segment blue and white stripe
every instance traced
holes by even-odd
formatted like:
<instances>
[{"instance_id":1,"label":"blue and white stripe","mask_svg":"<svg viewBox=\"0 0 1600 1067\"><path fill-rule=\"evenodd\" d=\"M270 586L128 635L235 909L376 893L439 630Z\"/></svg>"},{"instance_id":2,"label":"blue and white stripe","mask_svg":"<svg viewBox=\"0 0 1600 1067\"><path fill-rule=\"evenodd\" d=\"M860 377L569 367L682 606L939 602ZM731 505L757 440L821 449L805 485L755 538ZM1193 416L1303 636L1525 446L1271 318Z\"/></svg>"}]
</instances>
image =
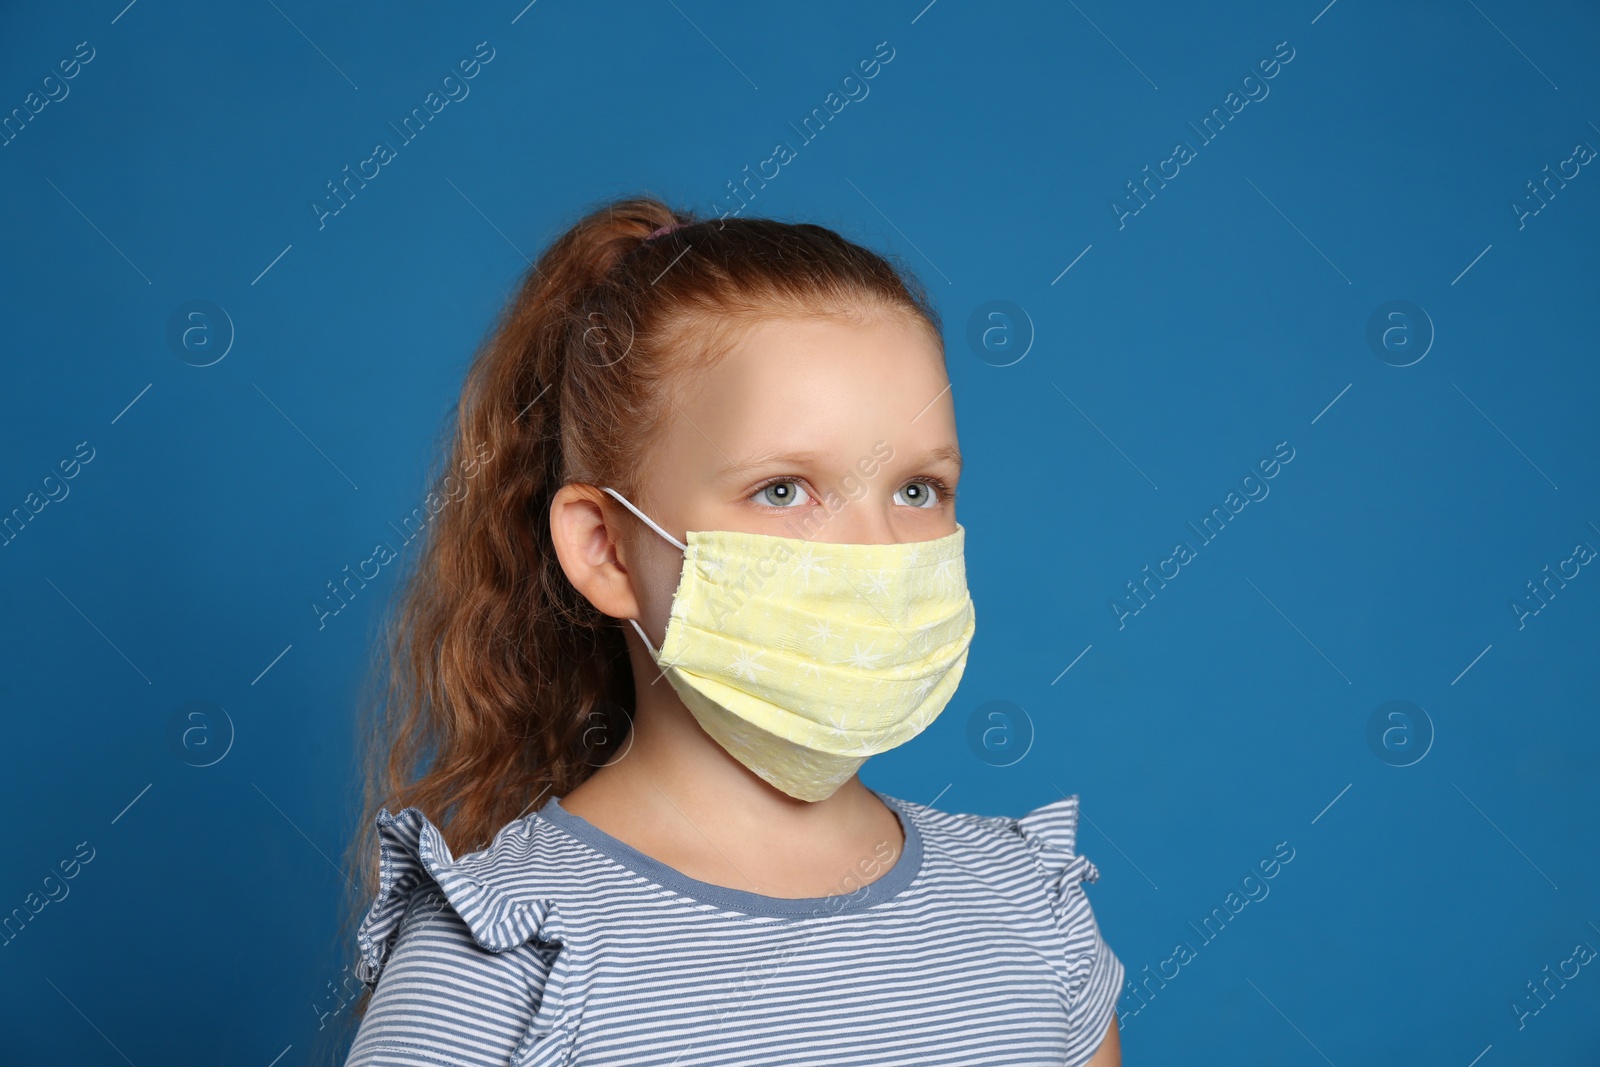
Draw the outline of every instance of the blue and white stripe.
<instances>
[{"instance_id":1,"label":"blue and white stripe","mask_svg":"<svg viewBox=\"0 0 1600 1067\"><path fill-rule=\"evenodd\" d=\"M416 808L378 814L383 882L360 930L359 975L376 988L346 1066L675 1067L788 1063L847 1065L1074 1067L1089 1060L1108 1030L1125 969L1102 938L1082 884L1099 878L1093 863L1075 853L1079 797L1065 797L1017 818L950 813L878 793L900 818L906 845L890 870L850 892L805 900L769 897L696 881L638 851L549 800L539 811L506 825L486 849L454 859L438 829Z\"/></svg>"}]
</instances>

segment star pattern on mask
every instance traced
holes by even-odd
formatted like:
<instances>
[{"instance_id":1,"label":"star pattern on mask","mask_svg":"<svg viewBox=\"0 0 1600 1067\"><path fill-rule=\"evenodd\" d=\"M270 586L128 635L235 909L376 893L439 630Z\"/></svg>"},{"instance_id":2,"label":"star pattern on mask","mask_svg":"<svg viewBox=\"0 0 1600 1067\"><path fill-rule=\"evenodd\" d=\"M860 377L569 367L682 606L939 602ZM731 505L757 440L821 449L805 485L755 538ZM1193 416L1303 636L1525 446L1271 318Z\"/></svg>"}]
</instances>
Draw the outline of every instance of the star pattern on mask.
<instances>
[{"instance_id":1,"label":"star pattern on mask","mask_svg":"<svg viewBox=\"0 0 1600 1067\"><path fill-rule=\"evenodd\" d=\"M833 625L828 619L820 619L810 624L810 637L814 645L820 646L824 642L839 636L834 631Z\"/></svg>"},{"instance_id":2,"label":"star pattern on mask","mask_svg":"<svg viewBox=\"0 0 1600 1067\"><path fill-rule=\"evenodd\" d=\"M702 556L696 561L700 571L707 581L713 584L721 584L727 569L726 561L711 557Z\"/></svg>"},{"instance_id":3,"label":"star pattern on mask","mask_svg":"<svg viewBox=\"0 0 1600 1067\"><path fill-rule=\"evenodd\" d=\"M765 650L743 650L729 662L729 670L737 677L753 681L757 680L756 671L761 670L769 671L772 669L765 664L757 662L757 658L765 654Z\"/></svg>"},{"instance_id":4,"label":"star pattern on mask","mask_svg":"<svg viewBox=\"0 0 1600 1067\"><path fill-rule=\"evenodd\" d=\"M820 714L819 721L828 726L838 733L845 732L848 721L848 714L845 709L837 706L831 706Z\"/></svg>"},{"instance_id":5,"label":"star pattern on mask","mask_svg":"<svg viewBox=\"0 0 1600 1067\"><path fill-rule=\"evenodd\" d=\"M947 558L939 561L933 566L933 581L941 588L946 589L953 588L956 580L956 569L960 563L960 559L952 558Z\"/></svg>"},{"instance_id":6,"label":"star pattern on mask","mask_svg":"<svg viewBox=\"0 0 1600 1067\"><path fill-rule=\"evenodd\" d=\"M941 679L937 676L929 675L917 681L912 691L915 701L919 704L939 683Z\"/></svg>"},{"instance_id":7,"label":"star pattern on mask","mask_svg":"<svg viewBox=\"0 0 1600 1067\"><path fill-rule=\"evenodd\" d=\"M907 641L907 646L910 652L920 659L926 658L929 653L932 636L928 629L913 629Z\"/></svg>"},{"instance_id":8,"label":"star pattern on mask","mask_svg":"<svg viewBox=\"0 0 1600 1067\"><path fill-rule=\"evenodd\" d=\"M881 567L875 574L866 575L864 581L864 591L872 594L886 594L889 590L891 580Z\"/></svg>"},{"instance_id":9,"label":"star pattern on mask","mask_svg":"<svg viewBox=\"0 0 1600 1067\"><path fill-rule=\"evenodd\" d=\"M870 669L883 658L883 654L874 652L873 647L877 642L872 642L864 649L860 643L856 643L854 651L841 662L857 668Z\"/></svg>"},{"instance_id":10,"label":"star pattern on mask","mask_svg":"<svg viewBox=\"0 0 1600 1067\"><path fill-rule=\"evenodd\" d=\"M814 546L807 545L795 553L791 564L794 573L800 577L809 588L810 579L813 574L824 575L831 573L829 569L820 565L832 558L825 556L817 556Z\"/></svg>"}]
</instances>

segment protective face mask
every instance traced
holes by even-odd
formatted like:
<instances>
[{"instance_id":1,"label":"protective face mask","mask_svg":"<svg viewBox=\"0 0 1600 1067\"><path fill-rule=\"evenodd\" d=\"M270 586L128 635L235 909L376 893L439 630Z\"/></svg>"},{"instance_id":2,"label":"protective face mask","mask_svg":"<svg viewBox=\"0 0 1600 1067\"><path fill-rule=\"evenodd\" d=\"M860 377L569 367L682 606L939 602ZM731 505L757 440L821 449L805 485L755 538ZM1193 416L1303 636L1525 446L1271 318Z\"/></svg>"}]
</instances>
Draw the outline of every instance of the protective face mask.
<instances>
[{"instance_id":1,"label":"protective face mask","mask_svg":"<svg viewBox=\"0 0 1600 1067\"><path fill-rule=\"evenodd\" d=\"M820 543L797 538L729 531L689 531L687 544L678 541L614 489L604 489L685 555L661 649L655 648L636 619L629 620L680 698L708 734L751 771L790 796L813 802L830 797L869 757L906 743L929 725L952 698L964 669L976 622L964 570L964 527L931 541L881 545Z\"/></svg>"}]
</instances>

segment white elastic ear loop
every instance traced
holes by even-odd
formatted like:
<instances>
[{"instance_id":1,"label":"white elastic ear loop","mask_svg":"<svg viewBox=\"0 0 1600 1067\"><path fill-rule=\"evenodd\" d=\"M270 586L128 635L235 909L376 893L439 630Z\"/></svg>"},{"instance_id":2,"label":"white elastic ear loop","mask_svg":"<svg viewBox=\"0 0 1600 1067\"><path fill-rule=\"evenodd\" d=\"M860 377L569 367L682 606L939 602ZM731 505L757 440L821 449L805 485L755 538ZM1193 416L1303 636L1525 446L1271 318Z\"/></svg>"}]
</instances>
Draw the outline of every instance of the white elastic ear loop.
<instances>
[{"instance_id":1,"label":"white elastic ear loop","mask_svg":"<svg viewBox=\"0 0 1600 1067\"><path fill-rule=\"evenodd\" d=\"M604 492L609 493L664 538L683 551L687 551L687 546L673 537L619 493L612 488L603 488Z\"/></svg>"},{"instance_id":2,"label":"white elastic ear loop","mask_svg":"<svg viewBox=\"0 0 1600 1067\"><path fill-rule=\"evenodd\" d=\"M659 656L657 651L651 643L643 630L635 619L629 618L627 621L632 625L649 651L653 660L658 660Z\"/></svg>"},{"instance_id":3,"label":"white elastic ear loop","mask_svg":"<svg viewBox=\"0 0 1600 1067\"><path fill-rule=\"evenodd\" d=\"M603 491L611 495L659 534L681 550L686 552L687 546L673 537L618 492L608 487L602 487ZM659 660L659 654L635 619L630 618L626 620L632 625L650 652L653 659Z\"/></svg>"}]
</instances>

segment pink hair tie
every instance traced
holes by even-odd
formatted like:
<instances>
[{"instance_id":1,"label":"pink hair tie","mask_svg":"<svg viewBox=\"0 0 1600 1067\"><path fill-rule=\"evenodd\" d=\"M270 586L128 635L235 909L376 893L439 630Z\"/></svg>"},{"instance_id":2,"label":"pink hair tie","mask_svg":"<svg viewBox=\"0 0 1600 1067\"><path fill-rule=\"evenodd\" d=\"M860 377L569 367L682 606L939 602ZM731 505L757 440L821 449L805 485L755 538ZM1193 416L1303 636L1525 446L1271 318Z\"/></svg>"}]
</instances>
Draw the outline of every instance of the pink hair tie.
<instances>
[{"instance_id":1,"label":"pink hair tie","mask_svg":"<svg viewBox=\"0 0 1600 1067\"><path fill-rule=\"evenodd\" d=\"M666 234L687 224L686 223L674 222L660 227L649 234L645 239L647 241Z\"/></svg>"}]
</instances>

